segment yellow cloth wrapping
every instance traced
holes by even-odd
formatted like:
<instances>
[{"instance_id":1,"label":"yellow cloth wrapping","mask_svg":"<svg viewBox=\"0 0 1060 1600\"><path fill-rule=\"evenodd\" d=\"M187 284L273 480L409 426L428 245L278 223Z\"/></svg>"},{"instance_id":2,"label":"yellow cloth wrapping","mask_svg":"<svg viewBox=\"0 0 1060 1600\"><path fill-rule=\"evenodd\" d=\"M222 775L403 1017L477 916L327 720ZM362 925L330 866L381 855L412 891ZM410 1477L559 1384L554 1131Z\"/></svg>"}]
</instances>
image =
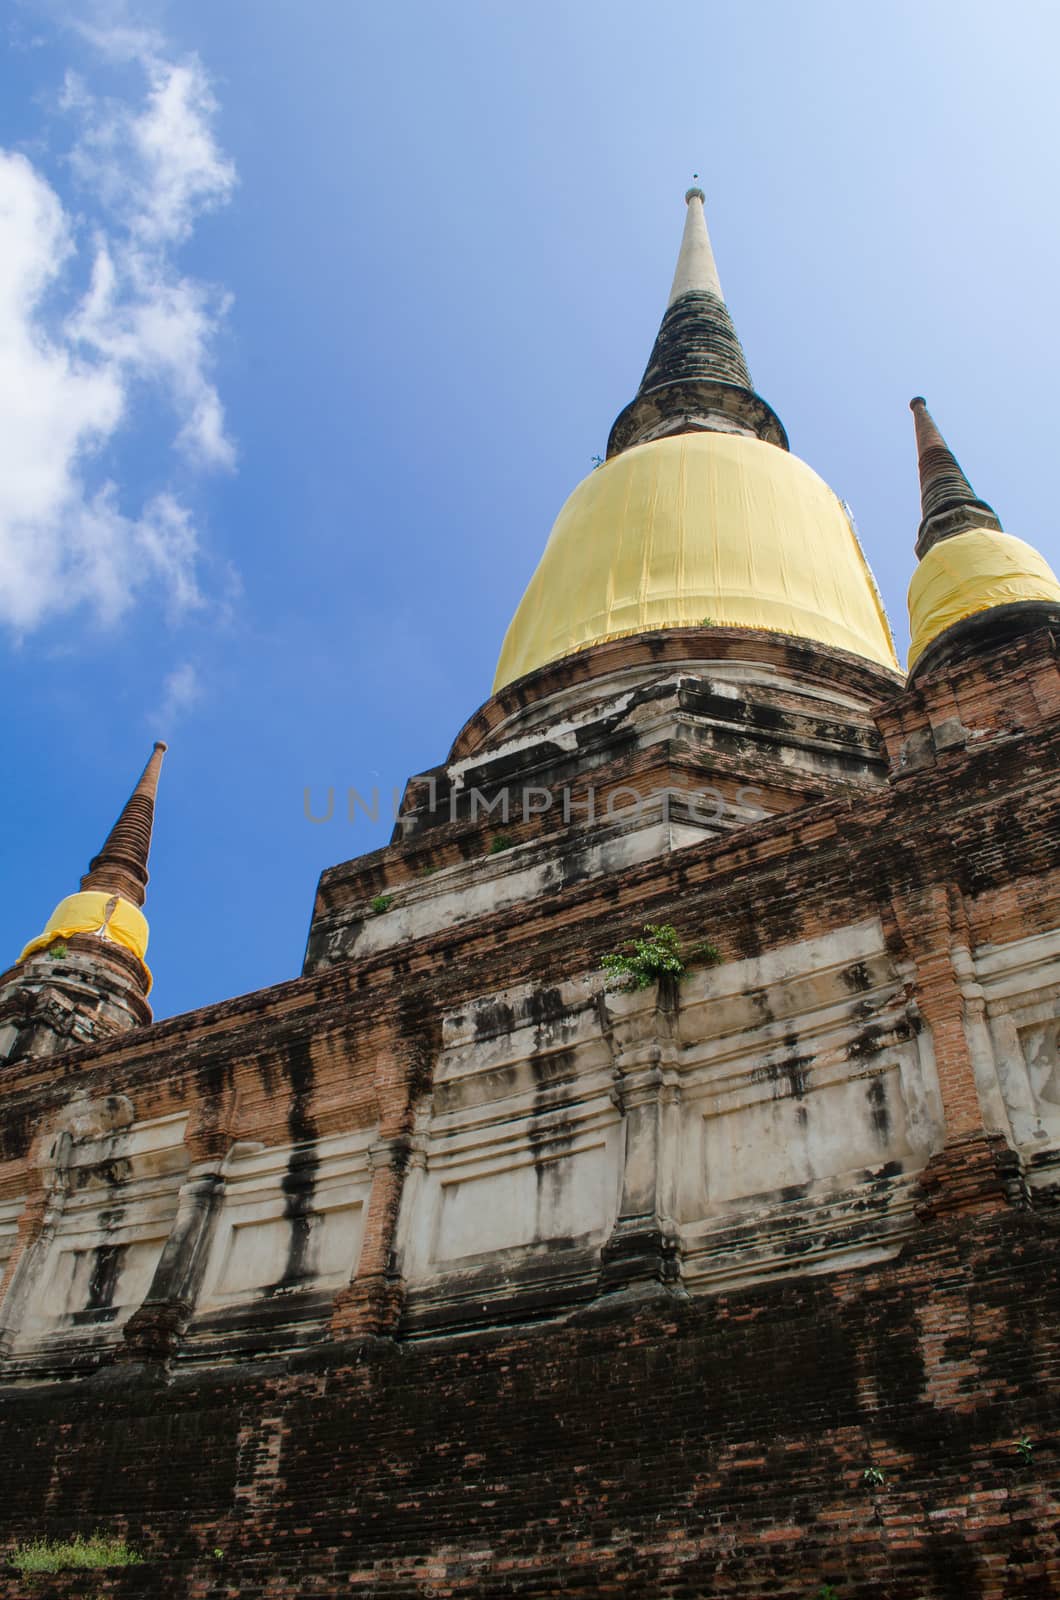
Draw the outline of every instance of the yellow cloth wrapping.
<instances>
[{"instance_id":1,"label":"yellow cloth wrapping","mask_svg":"<svg viewBox=\"0 0 1060 1600\"><path fill-rule=\"evenodd\" d=\"M993 530L973 529L939 541L927 553L914 572L908 593L911 639L909 662L911 668L927 646L947 628L986 609L1018 602L1045 600L1060 603L1060 583L1043 557L1023 540Z\"/></svg>"},{"instance_id":2,"label":"yellow cloth wrapping","mask_svg":"<svg viewBox=\"0 0 1060 1600\"><path fill-rule=\"evenodd\" d=\"M21 961L57 942L82 933L98 933L129 950L138 958L146 973L149 993L153 980L145 960L149 937L148 923L142 912L128 900L118 896L116 905L108 920L105 908L116 897L103 891L83 891L63 899L51 915L42 934L25 946L19 957Z\"/></svg>"},{"instance_id":3,"label":"yellow cloth wrapping","mask_svg":"<svg viewBox=\"0 0 1060 1600\"><path fill-rule=\"evenodd\" d=\"M497 669L494 690L546 663L604 640L672 626L731 625L801 636L850 651L892 669L899 668L882 604L848 516L835 494L804 462L773 445L739 435L700 433L666 438L632 448L599 467L576 488L560 512L540 562L508 630Z\"/></svg>"}]
</instances>

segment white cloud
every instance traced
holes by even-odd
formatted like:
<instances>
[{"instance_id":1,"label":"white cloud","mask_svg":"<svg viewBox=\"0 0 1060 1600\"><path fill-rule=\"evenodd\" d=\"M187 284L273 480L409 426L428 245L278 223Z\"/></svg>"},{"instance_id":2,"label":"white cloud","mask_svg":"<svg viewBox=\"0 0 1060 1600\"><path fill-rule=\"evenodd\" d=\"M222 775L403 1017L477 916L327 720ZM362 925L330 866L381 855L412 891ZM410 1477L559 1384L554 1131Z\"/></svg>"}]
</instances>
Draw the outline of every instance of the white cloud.
<instances>
[{"instance_id":1,"label":"white cloud","mask_svg":"<svg viewBox=\"0 0 1060 1600\"><path fill-rule=\"evenodd\" d=\"M148 32L118 26L107 29L82 27L79 31L99 53L115 60L138 63L147 80L146 100L137 108L115 99L93 97L78 74L66 74L63 105L80 116L82 127L70 160L80 176L101 194L109 208L141 242L159 245L178 242L188 237L199 214L227 202L236 184L235 166L216 144L211 125L218 108L203 66L196 55L181 63L166 59L162 40Z\"/></svg>"},{"instance_id":2,"label":"white cloud","mask_svg":"<svg viewBox=\"0 0 1060 1600\"><path fill-rule=\"evenodd\" d=\"M74 345L92 353L108 367L161 385L182 418L176 444L194 461L209 466L234 466L234 450L225 430L223 408L216 390L207 377L210 341L228 302L208 287L187 278L173 278L163 257L130 245L119 251L105 236L98 237L90 287L80 307L67 323L67 335Z\"/></svg>"},{"instance_id":3,"label":"white cloud","mask_svg":"<svg viewBox=\"0 0 1060 1600\"><path fill-rule=\"evenodd\" d=\"M190 662L185 662L169 674L164 681L162 700L151 721L163 735L171 731L175 725L202 697L202 686L196 666Z\"/></svg>"},{"instance_id":4,"label":"white cloud","mask_svg":"<svg viewBox=\"0 0 1060 1600\"><path fill-rule=\"evenodd\" d=\"M97 214L91 233L74 219L46 177L22 154L0 150L0 622L23 634L50 617L84 605L106 623L116 620L138 594L155 588L173 613L202 603L196 572L197 540L189 511L166 489L133 514L123 509L121 488L101 469L101 451L160 395L174 415L174 445L194 466L230 467L235 456L210 368L212 346L228 304L223 292L180 273L173 255L203 212L227 201L236 182L233 166L218 148L211 128L216 106L200 62L166 60L155 37L125 29L91 36L99 51L138 63L147 81L143 102L135 106L93 96L80 79L68 78L63 105L78 130L69 161L80 192Z\"/></svg>"}]
</instances>

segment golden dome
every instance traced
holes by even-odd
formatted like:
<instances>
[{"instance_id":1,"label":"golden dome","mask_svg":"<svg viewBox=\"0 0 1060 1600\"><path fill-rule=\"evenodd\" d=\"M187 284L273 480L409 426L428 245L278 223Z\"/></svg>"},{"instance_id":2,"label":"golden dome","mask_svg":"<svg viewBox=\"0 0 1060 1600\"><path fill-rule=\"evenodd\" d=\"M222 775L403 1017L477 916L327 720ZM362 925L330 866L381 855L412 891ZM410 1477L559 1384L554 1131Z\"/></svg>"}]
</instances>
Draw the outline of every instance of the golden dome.
<instances>
[{"instance_id":1,"label":"golden dome","mask_svg":"<svg viewBox=\"0 0 1060 1600\"><path fill-rule=\"evenodd\" d=\"M505 636L493 691L546 663L608 639L675 626L728 625L799 636L852 652L893 669L898 663L877 589L848 516L838 498L808 465L779 447L738 433L701 432L663 438L627 449L596 469L573 492L559 514L542 557Z\"/></svg>"},{"instance_id":2,"label":"golden dome","mask_svg":"<svg viewBox=\"0 0 1060 1600\"><path fill-rule=\"evenodd\" d=\"M1045 601L1060 604L1060 584L1045 559L1024 541L994 529L976 528L941 539L929 549L915 570L908 592L911 638L909 660L911 668L930 643L945 630L972 615L1000 606L1029 601Z\"/></svg>"},{"instance_id":3,"label":"golden dome","mask_svg":"<svg viewBox=\"0 0 1060 1600\"><path fill-rule=\"evenodd\" d=\"M151 976L145 960L149 937L149 927L143 912L124 897L99 890L89 890L66 897L55 909L41 934L25 946L18 959L19 963L56 943L63 942L77 934L88 933L118 944L134 954L144 969L150 990Z\"/></svg>"}]
</instances>

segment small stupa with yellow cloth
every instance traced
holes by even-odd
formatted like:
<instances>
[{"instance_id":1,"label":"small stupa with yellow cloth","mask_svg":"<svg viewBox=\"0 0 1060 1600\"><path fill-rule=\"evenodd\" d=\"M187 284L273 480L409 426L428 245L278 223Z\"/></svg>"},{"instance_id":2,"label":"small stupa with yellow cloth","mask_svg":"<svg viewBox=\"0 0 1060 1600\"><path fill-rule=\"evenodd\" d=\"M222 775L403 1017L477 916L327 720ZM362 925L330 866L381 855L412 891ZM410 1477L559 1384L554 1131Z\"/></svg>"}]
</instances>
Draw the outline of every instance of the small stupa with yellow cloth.
<instances>
[{"instance_id":1,"label":"small stupa with yellow cloth","mask_svg":"<svg viewBox=\"0 0 1060 1600\"><path fill-rule=\"evenodd\" d=\"M0 976L0 1034L8 1037L0 1059L13 1060L27 1054L44 1055L152 1020L147 998L153 982L146 961L149 933L144 908L157 787L166 745L159 740L100 852L92 859L77 892L60 900L42 931L23 948L14 967Z\"/></svg>"},{"instance_id":2,"label":"small stupa with yellow cloth","mask_svg":"<svg viewBox=\"0 0 1060 1600\"><path fill-rule=\"evenodd\" d=\"M979 499L935 423L922 396L910 401L915 422L923 515L915 547L919 562L911 581L908 598L911 636L909 667L918 676L991 638L995 642L1041 625L1060 622L1060 584L1046 561L1032 546L1004 531L994 508Z\"/></svg>"}]
</instances>

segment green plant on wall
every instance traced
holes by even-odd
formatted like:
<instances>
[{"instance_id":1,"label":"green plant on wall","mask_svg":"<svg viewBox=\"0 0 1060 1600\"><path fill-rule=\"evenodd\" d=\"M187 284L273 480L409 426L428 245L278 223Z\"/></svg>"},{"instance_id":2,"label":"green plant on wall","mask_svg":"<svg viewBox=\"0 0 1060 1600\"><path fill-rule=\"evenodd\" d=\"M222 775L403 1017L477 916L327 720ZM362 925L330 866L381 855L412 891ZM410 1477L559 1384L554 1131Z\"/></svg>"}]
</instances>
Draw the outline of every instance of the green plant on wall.
<instances>
[{"instance_id":1,"label":"green plant on wall","mask_svg":"<svg viewBox=\"0 0 1060 1600\"><path fill-rule=\"evenodd\" d=\"M640 936L626 941L620 951L607 954L602 958L601 966L607 975L607 987L627 992L644 989L667 977L677 981L685 975L690 966L716 963L721 958L717 949L710 941L699 941L684 950L675 926L669 924L646 924Z\"/></svg>"},{"instance_id":2,"label":"green plant on wall","mask_svg":"<svg viewBox=\"0 0 1060 1600\"><path fill-rule=\"evenodd\" d=\"M68 946L64 943L60 941L53 944L49 947L47 952L49 959L56 961L64 959L68 953Z\"/></svg>"},{"instance_id":3,"label":"green plant on wall","mask_svg":"<svg viewBox=\"0 0 1060 1600\"><path fill-rule=\"evenodd\" d=\"M9 1564L24 1573L42 1573L138 1565L144 1558L122 1539L97 1533L87 1537L78 1536L64 1541L41 1539L16 1547L8 1557Z\"/></svg>"},{"instance_id":4,"label":"green plant on wall","mask_svg":"<svg viewBox=\"0 0 1060 1600\"><path fill-rule=\"evenodd\" d=\"M393 901L393 896L384 894L380 894L372 899L369 903L369 908L373 915L380 915L388 910Z\"/></svg>"}]
</instances>

